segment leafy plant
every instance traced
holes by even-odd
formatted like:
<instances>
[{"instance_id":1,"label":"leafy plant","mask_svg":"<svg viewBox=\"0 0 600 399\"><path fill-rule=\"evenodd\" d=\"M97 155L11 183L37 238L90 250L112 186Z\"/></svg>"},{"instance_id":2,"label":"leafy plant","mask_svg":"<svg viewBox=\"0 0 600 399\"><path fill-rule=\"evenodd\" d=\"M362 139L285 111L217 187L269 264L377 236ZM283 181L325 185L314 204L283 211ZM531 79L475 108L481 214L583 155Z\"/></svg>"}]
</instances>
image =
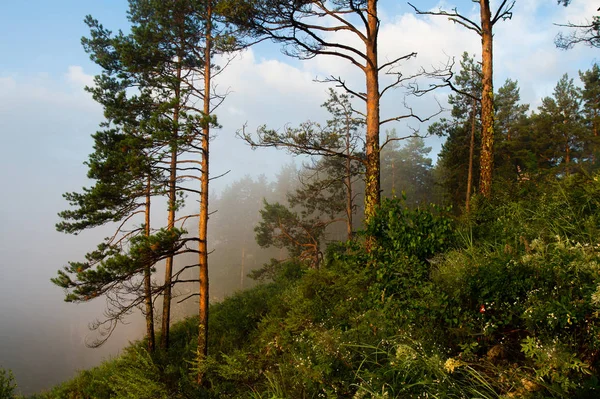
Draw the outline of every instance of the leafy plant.
<instances>
[{"instance_id":1,"label":"leafy plant","mask_svg":"<svg viewBox=\"0 0 600 399\"><path fill-rule=\"evenodd\" d=\"M15 391L17 387L11 370L5 370L4 368L0 368L0 399L13 399L15 396Z\"/></svg>"}]
</instances>

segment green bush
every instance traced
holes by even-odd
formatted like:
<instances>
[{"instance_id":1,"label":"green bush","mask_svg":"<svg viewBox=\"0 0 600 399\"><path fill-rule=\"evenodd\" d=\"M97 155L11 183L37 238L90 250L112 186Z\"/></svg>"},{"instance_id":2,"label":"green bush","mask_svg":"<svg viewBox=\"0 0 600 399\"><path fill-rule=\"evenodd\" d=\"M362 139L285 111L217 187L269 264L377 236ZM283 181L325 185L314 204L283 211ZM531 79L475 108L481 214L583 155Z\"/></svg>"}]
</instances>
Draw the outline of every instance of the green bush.
<instances>
[{"instance_id":1,"label":"green bush","mask_svg":"<svg viewBox=\"0 0 600 399\"><path fill-rule=\"evenodd\" d=\"M17 387L11 370L6 370L0 367L0 399L13 399L15 396L15 391Z\"/></svg>"},{"instance_id":2,"label":"green bush","mask_svg":"<svg viewBox=\"0 0 600 399\"><path fill-rule=\"evenodd\" d=\"M477 362L481 359L490 359L501 368L516 363L517 368L510 373L516 381L513 386L514 392L561 397L584 397L598 394L595 374L599 367L600 341L600 323L598 307L600 276L600 246L597 241L600 209L598 199L600 185L595 177L574 176L541 188L537 194L538 201L515 201L502 204L478 203L469 225L473 232L473 239L466 248L449 252L436 265L431 275L434 288L431 302L440 316L436 330L443 332L436 341L447 346L454 354Z\"/></svg>"},{"instance_id":3,"label":"green bush","mask_svg":"<svg viewBox=\"0 0 600 399\"><path fill-rule=\"evenodd\" d=\"M374 399L415 397L424 398L498 398L499 395L493 385L499 385L491 375L487 375L477 370L470 364L460 359L448 358L437 349L425 349L421 343L396 337L388 341L382 341L376 346L357 346L356 348L364 357L363 367L357 370L358 382L356 383L357 391L353 398L370 398Z\"/></svg>"}]
</instances>

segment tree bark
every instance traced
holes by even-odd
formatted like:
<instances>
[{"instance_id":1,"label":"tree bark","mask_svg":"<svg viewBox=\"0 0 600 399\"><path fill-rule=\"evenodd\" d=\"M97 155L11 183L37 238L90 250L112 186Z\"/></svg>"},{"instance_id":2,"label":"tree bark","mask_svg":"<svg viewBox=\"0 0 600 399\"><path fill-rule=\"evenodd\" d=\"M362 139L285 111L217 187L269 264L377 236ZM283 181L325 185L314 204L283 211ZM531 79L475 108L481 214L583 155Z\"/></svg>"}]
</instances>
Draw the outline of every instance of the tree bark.
<instances>
[{"instance_id":1,"label":"tree bark","mask_svg":"<svg viewBox=\"0 0 600 399\"><path fill-rule=\"evenodd\" d=\"M470 211L470 202L472 190L473 170L474 147L475 145L476 119L476 100L473 100L472 118L471 135L470 139L469 156L468 175L465 206L466 212L469 213Z\"/></svg>"},{"instance_id":2,"label":"tree bark","mask_svg":"<svg viewBox=\"0 0 600 399\"><path fill-rule=\"evenodd\" d=\"M177 60L176 73L175 102L175 108L173 114L173 123L174 125L172 135L169 186L169 197L168 224L167 228L170 230L174 228L176 208L176 191L177 169L178 139L179 128L178 125L180 114L181 86L181 62L183 58L180 53ZM172 291L173 254L166 259L163 299L162 331L161 342L162 348L166 350L169 346L169 337Z\"/></svg>"},{"instance_id":3,"label":"tree bark","mask_svg":"<svg viewBox=\"0 0 600 399\"><path fill-rule=\"evenodd\" d=\"M481 112L482 132L482 142L480 166L480 177L479 190L482 195L487 198L491 196L493 164L494 124L493 73L493 48L492 19L489 0L480 0L481 24L482 50L482 94L481 98L482 106Z\"/></svg>"},{"instance_id":4,"label":"tree bark","mask_svg":"<svg viewBox=\"0 0 600 399\"><path fill-rule=\"evenodd\" d=\"M366 51L367 59L365 67L367 97L366 140L365 209L365 222L368 222L374 215L377 207L380 203L380 145L379 141L380 133L380 98L378 76L377 43L377 36L379 25L379 21L377 15L377 0L368 0L368 33L366 43Z\"/></svg>"},{"instance_id":5,"label":"tree bark","mask_svg":"<svg viewBox=\"0 0 600 399\"><path fill-rule=\"evenodd\" d=\"M243 290L244 288L245 267L245 263L246 255L245 257L246 245L246 240L244 236L244 240L242 248L241 264L240 275L240 290Z\"/></svg>"},{"instance_id":6,"label":"tree bark","mask_svg":"<svg viewBox=\"0 0 600 399\"><path fill-rule=\"evenodd\" d=\"M203 384L203 376L202 365L208 353L208 329L209 307L209 285L207 239L209 188L209 151L211 82L212 22L212 0L206 0L207 4L206 13L206 20L204 66L204 122L202 130L201 190L199 226L199 295L199 324L197 358L199 369L197 377L198 386Z\"/></svg>"},{"instance_id":7,"label":"tree bark","mask_svg":"<svg viewBox=\"0 0 600 399\"><path fill-rule=\"evenodd\" d=\"M147 264L144 269L144 283L145 305L146 333L148 344L148 350L151 354L155 349L154 315L153 314L152 290L151 283L151 264ZM149 174L147 181L147 187L145 205L145 234L148 238L150 235L150 217L151 195L151 178Z\"/></svg>"},{"instance_id":8,"label":"tree bark","mask_svg":"<svg viewBox=\"0 0 600 399\"><path fill-rule=\"evenodd\" d=\"M346 210L347 218L346 222L347 232L347 239L351 240L353 236L353 198L351 165L350 152L351 154L350 141L350 123L347 117L346 130L346 155L345 170L346 174L345 178L346 192Z\"/></svg>"},{"instance_id":9,"label":"tree bark","mask_svg":"<svg viewBox=\"0 0 600 399\"><path fill-rule=\"evenodd\" d=\"M570 174L570 170L571 152L570 146L568 142L568 140L565 145L565 171L567 176L571 175Z\"/></svg>"}]
</instances>

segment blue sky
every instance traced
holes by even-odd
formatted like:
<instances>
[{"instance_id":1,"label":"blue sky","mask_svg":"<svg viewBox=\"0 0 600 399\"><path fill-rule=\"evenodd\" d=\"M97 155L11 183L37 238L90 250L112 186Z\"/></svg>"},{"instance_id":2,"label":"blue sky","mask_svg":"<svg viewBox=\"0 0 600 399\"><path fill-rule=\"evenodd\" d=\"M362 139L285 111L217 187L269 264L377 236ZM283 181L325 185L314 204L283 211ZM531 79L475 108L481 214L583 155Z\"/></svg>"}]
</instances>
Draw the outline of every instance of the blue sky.
<instances>
[{"instance_id":1,"label":"blue sky","mask_svg":"<svg viewBox=\"0 0 600 399\"><path fill-rule=\"evenodd\" d=\"M102 111L82 89L98 71L80 45L80 38L88 33L83 18L90 13L112 31L127 27L126 0L37 0L33 1L5 1L0 12L0 176L3 194L0 198L0 266L3 271L0 289L0 366L14 368L20 383L26 389L41 379L49 368L72 370L95 362L104 352L87 352L83 355L44 353L69 344L74 352L84 349L79 336L102 309L103 303L77 307L62 303L62 292L50 284L49 279L69 260L78 259L106 234L102 231L90 232L74 237L55 232L56 214L66 206L61 193L78 190L87 183L84 162L93 147L90 137L102 119ZM289 157L278 151L252 151L234 136L245 122L251 129L263 123L276 127L324 117L320 104L326 99L327 87L312 81L317 77L341 75L358 88L362 85L359 73L340 60L321 58L302 63L282 56L279 45L265 43L240 54L221 76L218 84L233 91L218 112L222 128L213 142L212 169L215 175L232 169L225 179L214 181L214 188L222 187L247 173L273 175ZM519 80L523 102L531 103L534 110L543 96L549 96L560 76L566 72L574 78L580 69L588 69L598 57L598 50L581 47L565 52L554 48L553 39L559 29L553 23L583 20L595 11L598 2L590 0L574 0L569 8L558 7L553 0L517 0L513 19L497 26L495 44L496 88L508 77ZM463 50L479 55L480 38L442 18L416 17L404 2L381 2L381 26L380 51L382 60L416 50L419 58L405 66L407 72L422 66L437 65L449 56L459 57ZM394 115L402 101L400 93L390 92L389 98L383 98L382 114ZM477 11L470 0L442 2L448 8L455 3L462 12L472 13ZM415 110L425 115L435 109L435 101L430 98L414 104ZM119 345L137 336L138 331L125 329L126 333L107 350L115 352ZM438 2L414 0L420 8L434 7ZM394 126L400 134L409 131L405 123ZM442 142L433 138L429 143L438 151ZM448 93L440 92L435 96L443 104ZM17 353L17 348L29 348Z\"/></svg>"},{"instance_id":2,"label":"blue sky","mask_svg":"<svg viewBox=\"0 0 600 399\"><path fill-rule=\"evenodd\" d=\"M125 12L128 2L121 0L62 0L54 2L35 0L24 2L20 1L4 2L0 16L0 34L3 39L0 43L0 54L3 54L0 63L0 72L23 75L47 73L55 77L65 72L65 65L79 65L88 63L87 55L81 49L80 38L89 32L82 19L89 13L101 21L106 21L107 26L121 27L127 23Z\"/></svg>"},{"instance_id":3,"label":"blue sky","mask_svg":"<svg viewBox=\"0 0 600 399\"><path fill-rule=\"evenodd\" d=\"M88 34L87 26L83 22L83 18L90 13L109 29L116 30L127 27L128 23L126 16L127 0L62 0L55 2L39 0L25 2L17 1L4 3L0 15L0 37L4 38L0 43L0 74L27 76L47 73L55 79L65 72L65 65L83 65L88 73L96 72L80 44L81 37ZM556 5L554 0L535 0L529 2L537 4L535 16L535 20L541 30L551 29L550 23L565 22L557 17L564 14L561 7ZM387 16L391 16L412 11L405 1L382 1L379 10ZM278 47L271 45L262 45L260 50L271 57L280 58ZM441 3L429 0L415 0L414 4L423 9L435 7ZM456 2L460 11L476 10L475 6L464 0ZM574 0L573 9L583 3L594 3L590 0ZM440 4L450 4L449 9L453 3L447 1Z\"/></svg>"}]
</instances>

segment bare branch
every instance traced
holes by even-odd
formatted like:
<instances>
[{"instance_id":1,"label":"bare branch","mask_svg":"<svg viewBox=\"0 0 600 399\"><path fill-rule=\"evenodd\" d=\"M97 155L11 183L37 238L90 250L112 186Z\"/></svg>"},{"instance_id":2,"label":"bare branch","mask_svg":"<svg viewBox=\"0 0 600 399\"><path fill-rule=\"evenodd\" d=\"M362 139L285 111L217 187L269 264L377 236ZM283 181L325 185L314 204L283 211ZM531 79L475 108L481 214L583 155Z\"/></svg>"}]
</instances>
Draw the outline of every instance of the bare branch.
<instances>
[{"instance_id":1,"label":"bare branch","mask_svg":"<svg viewBox=\"0 0 600 399\"><path fill-rule=\"evenodd\" d=\"M389 118L384 120L380 122L380 125L391 122L395 121L399 121L404 119L413 118L417 120L422 123L426 122L430 120L438 115L444 111L443 107L441 105L437 99L436 100L439 107L438 111L426 117L422 117L414 113L412 107L409 107L404 101L404 105L407 110L409 110L409 113L395 117Z\"/></svg>"},{"instance_id":2,"label":"bare branch","mask_svg":"<svg viewBox=\"0 0 600 399\"><path fill-rule=\"evenodd\" d=\"M217 179L222 177L230 173L232 171L230 170L227 171L219 175L209 178L209 181Z\"/></svg>"},{"instance_id":3,"label":"bare branch","mask_svg":"<svg viewBox=\"0 0 600 399\"><path fill-rule=\"evenodd\" d=\"M503 1L499 7L498 7L495 15L492 19L491 23L493 25L501 19L504 20L511 19L513 14L512 13L512 9L514 8L515 2L514 0L510 5L506 7L508 0L503 0Z\"/></svg>"},{"instance_id":4,"label":"bare branch","mask_svg":"<svg viewBox=\"0 0 600 399\"><path fill-rule=\"evenodd\" d=\"M340 78L342 77L334 77L332 74L330 77L322 79L315 79L316 82L323 83L336 83L336 87L340 87L341 88L348 93L366 102L367 101L366 94L364 93L359 93L351 89L346 85L345 81Z\"/></svg>"},{"instance_id":5,"label":"bare branch","mask_svg":"<svg viewBox=\"0 0 600 399\"><path fill-rule=\"evenodd\" d=\"M420 10L409 2L408 5L413 8L418 15L422 15L445 16L450 20L461 25L470 30L477 32L480 36L482 33L481 27L476 23L468 18L458 13L456 7L450 12L440 9L437 11L424 11Z\"/></svg>"}]
</instances>

